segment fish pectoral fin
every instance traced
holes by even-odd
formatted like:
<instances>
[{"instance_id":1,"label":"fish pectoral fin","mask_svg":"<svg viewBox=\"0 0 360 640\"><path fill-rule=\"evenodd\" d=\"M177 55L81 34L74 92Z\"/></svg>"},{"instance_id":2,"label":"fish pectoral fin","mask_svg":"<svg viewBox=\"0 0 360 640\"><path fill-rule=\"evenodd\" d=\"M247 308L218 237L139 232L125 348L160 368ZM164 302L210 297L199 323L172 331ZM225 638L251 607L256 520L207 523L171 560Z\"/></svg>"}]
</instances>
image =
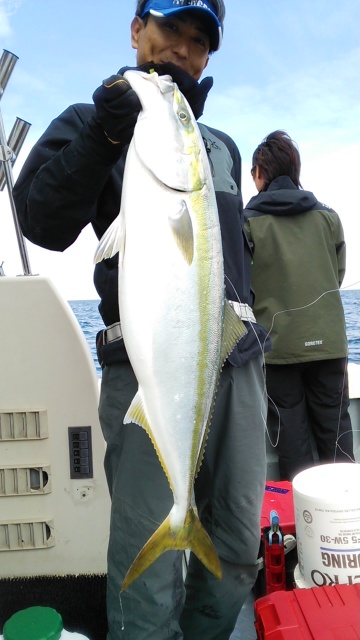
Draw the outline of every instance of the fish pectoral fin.
<instances>
[{"instance_id":1,"label":"fish pectoral fin","mask_svg":"<svg viewBox=\"0 0 360 640\"><path fill-rule=\"evenodd\" d=\"M247 329L243 322L236 313L228 301L229 300L225 300L224 313L224 321L222 342L221 351L221 363L223 364L240 339L247 333Z\"/></svg>"},{"instance_id":2,"label":"fish pectoral fin","mask_svg":"<svg viewBox=\"0 0 360 640\"><path fill-rule=\"evenodd\" d=\"M152 434L151 429L149 424L141 395L138 391L132 401L123 421L123 424L134 423L144 428L152 439Z\"/></svg>"},{"instance_id":3,"label":"fish pectoral fin","mask_svg":"<svg viewBox=\"0 0 360 640\"><path fill-rule=\"evenodd\" d=\"M220 561L216 550L210 538L192 507L190 507L187 513L184 525L176 530L171 529L170 513L167 517L143 547L135 559L127 573L122 584L121 591L126 590L132 582L142 574L144 570L150 566L162 553L168 550L181 550L190 549L194 553L210 572L214 574L220 580L222 576L222 571Z\"/></svg>"},{"instance_id":4,"label":"fish pectoral fin","mask_svg":"<svg viewBox=\"0 0 360 640\"><path fill-rule=\"evenodd\" d=\"M123 219L120 213L105 232L101 238L94 257L94 262L98 263L105 259L111 258L117 253L122 254L124 250L125 237Z\"/></svg>"},{"instance_id":5,"label":"fish pectoral fin","mask_svg":"<svg viewBox=\"0 0 360 640\"><path fill-rule=\"evenodd\" d=\"M169 221L170 227L175 239L176 243L188 265L192 265L194 254L194 237L192 221L186 202L183 201L179 210L173 215L169 215Z\"/></svg>"}]
</instances>

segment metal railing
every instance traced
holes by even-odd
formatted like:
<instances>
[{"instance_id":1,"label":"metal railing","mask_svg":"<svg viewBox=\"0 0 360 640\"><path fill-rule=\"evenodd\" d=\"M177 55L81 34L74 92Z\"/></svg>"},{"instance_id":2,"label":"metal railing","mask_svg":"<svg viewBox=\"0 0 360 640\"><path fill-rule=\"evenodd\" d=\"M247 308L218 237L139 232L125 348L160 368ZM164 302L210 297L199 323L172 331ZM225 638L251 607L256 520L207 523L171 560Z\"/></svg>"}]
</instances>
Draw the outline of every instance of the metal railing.
<instances>
[{"instance_id":1,"label":"metal railing","mask_svg":"<svg viewBox=\"0 0 360 640\"><path fill-rule=\"evenodd\" d=\"M20 254L24 275L31 275L31 269L25 240L20 228L12 191L13 191L14 183L12 168L22 146L31 124L17 117L8 139L6 137L1 111L0 108L0 192L4 189L5 183L7 187ZM0 59L0 100L1 100L10 77L18 58L17 56L5 49ZM0 275L3 275L2 271L1 267Z\"/></svg>"}]
</instances>

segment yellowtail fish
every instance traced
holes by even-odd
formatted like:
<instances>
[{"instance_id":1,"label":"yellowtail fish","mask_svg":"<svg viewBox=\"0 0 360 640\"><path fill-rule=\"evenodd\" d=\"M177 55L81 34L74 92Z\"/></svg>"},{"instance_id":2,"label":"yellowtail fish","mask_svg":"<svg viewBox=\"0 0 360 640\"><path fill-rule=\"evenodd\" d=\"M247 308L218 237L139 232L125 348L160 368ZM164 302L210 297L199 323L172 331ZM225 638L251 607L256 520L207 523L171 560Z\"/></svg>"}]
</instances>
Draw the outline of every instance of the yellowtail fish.
<instances>
[{"instance_id":1,"label":"yellowtail fish","mask_svg":"<svg viewBox=\"0 0 360 640\"><path fill-rule=\"evenodd\" d=\"M119 252L119 309L124 343L138 382L138 390L124 418L124 423L135 423L147 430L174 494L174 504L168 516L144 546L132 564L122 584L122 592L163 552L170 549L191 549L210 571L221 578L221 565L214 546L198 517L194 499L193 484L201 463L221 369L226 358L247 330L225 298L222 246L216 199L207 155L199 128L186 100L170 77L129 70L124 75L138 95L142 105L126 160L120 214L101 239L95 258L97 262Z\"/></svg>"}]
</instances>

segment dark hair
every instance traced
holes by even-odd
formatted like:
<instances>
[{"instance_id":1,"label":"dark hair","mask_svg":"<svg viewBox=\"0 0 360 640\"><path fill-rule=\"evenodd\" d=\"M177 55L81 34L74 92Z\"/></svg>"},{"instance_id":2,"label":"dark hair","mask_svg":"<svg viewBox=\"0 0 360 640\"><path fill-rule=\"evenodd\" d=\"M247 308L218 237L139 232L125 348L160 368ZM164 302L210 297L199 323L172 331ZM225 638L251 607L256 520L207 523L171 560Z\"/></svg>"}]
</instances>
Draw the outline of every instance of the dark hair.
<instances>
[{"instance_id":1,"label":"dark hair","mask_svg":"<svg viewBox=\"0 0 360 640\"><path fill-rule=\"evenodd\" d=\"M296 144L285 131L278 130L269 134L255 150L252 161L253 169L257 166L261 169L262 175L265 182L263 190L266 191L270 183L276 178L280 176L288 176L297 187L301 189L300 176L300 172L301 164L300 155Z\"/></svg>"},{"instance_id":2,"label":"dark hair","mask_svg":"<svg viewBox=\"0 0 360 640\"><path fill-rule=\"evenodd\" d=\"M211 0L211 5L220 23L222 32L224 31L225 8L223 0ZM144 5L146 4L147 0L137 0L136 5L135 15L140 16L143 10ZM144 21L146 22L148 15L144 16Z\"/></svg>"}]
</instances>

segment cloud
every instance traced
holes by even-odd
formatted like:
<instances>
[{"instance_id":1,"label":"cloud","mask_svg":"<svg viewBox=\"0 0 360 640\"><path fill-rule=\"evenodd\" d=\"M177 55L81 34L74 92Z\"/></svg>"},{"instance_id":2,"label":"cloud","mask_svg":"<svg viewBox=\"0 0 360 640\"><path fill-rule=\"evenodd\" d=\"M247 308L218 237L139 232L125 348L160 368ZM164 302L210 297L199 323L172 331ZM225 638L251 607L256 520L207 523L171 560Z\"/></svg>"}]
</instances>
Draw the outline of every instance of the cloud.
<instances>
[{"instance_id":1,"label":"cloud","mask_svg":"<svg viewBox=\"0 0 360 640\"><path fill-rule=\"evenodd\" d=\"M295 73L287 73L278 77L270 77L264 85L252 84L233 84L231 88L221 94L216 94L216 85L206 112L206 122L223 129L240 143L243 154L250 155L257 145L267 134L276 129L284 129L302 146L314 148L318 143L324 149L333 150L339 143L348 144L358 137L359 106L358 93L358 63L359 53L358 49L346 53L334 60L319 63L299 70Z\"/></svg>"},{"instance_id":2,"label":"cloud","mask_svg":"<svg viewBox=\"0 0 360 640\"><path fill-rule=\"evenodd\" d=\"M358 262L358 224L354 211L354 205L357 201L357 178L356 171L360 154L358 76L359 49L355 48L328 59L319 59L298 69L272 75L261 85L255 73L253 82L237 82L221 93L216 91L216 83L206 107L204 122L228 133L237 143L243 159L242 180L243 199L245 204L256 192L250 173L252 154L256 147L267 134L276 129L285 129L298 144L302 162L301 180L304 188L313 192L318 199L326 203L338 212L343 223L348 252L345 286L354 285L359 288L360 272Z\"/></svg>"},{"instance_id":3,"label":"cloud","mask_svg":"<svg viewBox=\"0 0 360 640\"><path fill-rule=\"evenodd\" d=\"M5 11L4 3L2 1L0 4L0 37L7 37L11 35L12 34L12 30L10 26L8 14Z\"/></svg>"},{"instance_id":4,"label":"cloud","mask_svg":"<svg viewBox=\"0 0 360 640\"><path fill-rule=\"evenodd\" d=\"M21 5L21 0L0 0L0 9L5 15L9 15L14 14Z\"/></svg>"}]
</instances>

